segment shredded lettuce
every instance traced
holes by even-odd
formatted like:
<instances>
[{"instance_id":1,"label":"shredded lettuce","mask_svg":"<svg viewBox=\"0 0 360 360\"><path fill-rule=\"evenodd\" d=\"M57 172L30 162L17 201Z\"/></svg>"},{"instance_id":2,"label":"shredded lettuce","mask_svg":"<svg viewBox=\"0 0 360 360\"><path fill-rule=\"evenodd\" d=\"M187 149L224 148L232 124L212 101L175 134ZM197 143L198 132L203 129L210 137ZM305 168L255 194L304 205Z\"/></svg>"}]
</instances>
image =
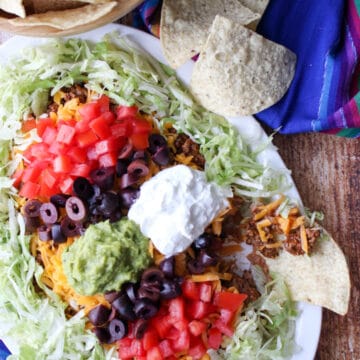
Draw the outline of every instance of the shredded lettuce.
<instances>
[{"instance_id":1,"label":"shredded lettuce","mask_svg":"<svg viewBox=\"0 0 360 360\"><path fill-rule=\"evenodd\" d=\"M285 190L287 186L285 172L262 165L257 160L258 151L251 151L249 145L241 137L235 127L222 117L208 111L194 102L190 94L177 79L173 70L160 63L124 38L114 33L105 36L103 41L95 44L80 39L60 40L51 41L44 45L24 50L23 56L0 69L0 140L10 140L15 138L20 127L23 116L31 112L38 114L46 110L46 102L49 94L54 95L60 88L84 81L87 87L99 93L105 93L116 103L124 105L136 105L146 113L156 113L157 118L172 122L176 129L187 134L200 144L200 149L206 160L206 172L208 179L225 186L232 185L236 194L252 197L268 197Z\"/></svg>"},{"instance_id":2,"label":"shredded lettuce","mask_svg":"<svg viewBox=\"0 0 360 360\"><path fill-rule=\"evenodd\" d=\"M55 294L44 286L40 280L43 269L29 253L29 236L25 235L23 217L16 212L14 197L16 193L9 178L21 160L21 156L10 153L15 144L19 149L26 148L29 142L36 141L36 131L23 138L20 131L23 119L30 113L38 115L45 111L49 97L63 87L82 82L90 89L107 95L116 103L126 105L136 104L145 113L156 113L156 120L160 125L165 121L171 121L178 130L186 133L199 143L206 162L206 173L209 180L213 180L222 185L232 185L238 194L252 197L267 196L283 191L285 184L285 174L256 162L257 152L253 152L234 127L225 119L209 112L196 104L186 89L180 84L172 70L157 61L117 34L106 35L103 41L95 44L80 39L54 40L40 46L24 50L23 54L0 68L0 310L0 323L9 325L1 328L0 337L21 339L21 344L14 344L15 352L8 359L66 360L81 359L113 359L116 355L101 348L94 334L84 329L86 320L81 312L68 320L64 313L65 306ZM264 314L274 311L275 316L282 299L275 298L276 291L269 290L262 303L246 311L246 319L240 322L236 334L240 341L250 330L241 330L241 325L256 317L256 323L268 319ZM280 311L271 324L262 330L262 334L273 333L271 328L281 320L281 316L294 315ZM228 344L229 354L235 354L240 351L237 346ZM272 351L274 341L270 341L262 351ZM257 330L253 329L251 336L255 340ZM44 291L36 291L37 286ZM275 309L267 309L271 304Z\"/></svg>"},{"instance_id":3,"label":"shredded lettuce","mask_svg":"<svg viewBox=\"0 0 360 360\"><path fill-rule=\"evenodd\" d=\"M291 299L289 291L281 277L273 275L274 280L260 287L262 291L261 297L254 302L250 303L238 319L235 328L235 332L232 339L227 340L223 349L218 352L221 358L229 360L254 359L260 360L281 359L288 359L298 350L294 340L297 311L296 312L295 304Z\"/></svg>"}]
</instances>

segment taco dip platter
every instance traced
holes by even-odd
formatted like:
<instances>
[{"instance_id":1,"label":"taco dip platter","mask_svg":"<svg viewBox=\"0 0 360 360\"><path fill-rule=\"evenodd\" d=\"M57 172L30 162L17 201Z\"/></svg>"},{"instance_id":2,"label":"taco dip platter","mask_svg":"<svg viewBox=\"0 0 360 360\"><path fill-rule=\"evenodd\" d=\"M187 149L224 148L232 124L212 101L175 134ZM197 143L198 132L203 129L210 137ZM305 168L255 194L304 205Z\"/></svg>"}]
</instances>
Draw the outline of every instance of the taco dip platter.
<instances>
[{"instance_id":1,"label":"taco dip platter","mask_svg":"<svg viewBox=\"0 0 360 360\"><path fill-rule=\"evenodd\" d=\"M145 33L120 25L107 25L90 32L57 40L15 36L0 47L1 63L0 80L1 153L0 336L13 354L12 359L273 359L305 360L314 358L321 329L321 306L342 315L347 313L350 288L348 270L344 255L331 237L319 224L320 214L305 209L288 170L266 134L252 116L222 117L198 105L188 90L194 68L193 62L187 62L175 71L167 66L159 40Z\"/></svg>"}]
</instances>

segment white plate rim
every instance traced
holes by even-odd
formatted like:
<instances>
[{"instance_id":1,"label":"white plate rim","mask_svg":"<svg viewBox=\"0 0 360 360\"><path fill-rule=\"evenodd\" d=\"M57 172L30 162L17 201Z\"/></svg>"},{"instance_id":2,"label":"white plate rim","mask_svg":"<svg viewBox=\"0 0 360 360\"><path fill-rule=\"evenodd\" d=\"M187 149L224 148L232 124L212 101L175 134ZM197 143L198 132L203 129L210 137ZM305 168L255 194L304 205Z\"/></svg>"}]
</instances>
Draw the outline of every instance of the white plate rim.
<instances>
[{"instance_id":1,"label":"white plate rim","mask_svg":"<svg viewBox=\"0 0 360 360\"><path fill-rule=\"evenodd\" d=\"M298 304L299 315L296 321L296 326L295 339L300 348L298 352L291 357L291 360L309 360L314 358L316 353L321 331L322 313L322 307L300 302ZM76 35L71 35L72 38L76 37L92 41L99 41L105 34L115 31L127 37L136 43L144 50L149 53L159 61L168 64L162 53L159 39L145 32L126 26L118 24L109 24L88 32ZM257 121L252 116L240 118L228 118L229 121L236 126L242 136L248 140L255 147L265 141L268 137ZM36 38L21 36L15 36L0 45L0 63L4 64L21 51L22 48L38 45L52 39L50 38ZM273 167L287 169L277 150L274 146L270 146L263 152L259 158L260 162L271 164ZM188 86L190 81L191 74L194 63L189 61L177 70L177 74L184 84ZM293 185L287 194L298 201L301 206L301 198L290 175L289 180ZM2 339L11 349L11 343L10 339Z\"/></svg>"}]
</instances>

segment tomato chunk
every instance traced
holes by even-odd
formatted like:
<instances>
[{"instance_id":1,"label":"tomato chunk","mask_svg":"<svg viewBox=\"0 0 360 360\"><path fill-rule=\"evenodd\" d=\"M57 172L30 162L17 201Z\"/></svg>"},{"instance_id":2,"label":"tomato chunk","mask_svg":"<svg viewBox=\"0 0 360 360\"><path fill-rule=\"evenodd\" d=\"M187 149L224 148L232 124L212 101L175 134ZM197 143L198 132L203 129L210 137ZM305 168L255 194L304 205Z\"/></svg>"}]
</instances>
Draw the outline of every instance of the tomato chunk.
<instances>
[{"instance_id":1,"label":"tomato chunk","mask_svg":"<svg viewBox=\"0 0 360 360\"><path fill-rule=\"evenodd\" d=\"M214 296L214 304L220 308L223 308L232 311L234 311L238 310L245 300L246 300L247 296L246 294L241 294L224 291L220 291L222 292L216 292Z\"/></svg>"}]
</instances>

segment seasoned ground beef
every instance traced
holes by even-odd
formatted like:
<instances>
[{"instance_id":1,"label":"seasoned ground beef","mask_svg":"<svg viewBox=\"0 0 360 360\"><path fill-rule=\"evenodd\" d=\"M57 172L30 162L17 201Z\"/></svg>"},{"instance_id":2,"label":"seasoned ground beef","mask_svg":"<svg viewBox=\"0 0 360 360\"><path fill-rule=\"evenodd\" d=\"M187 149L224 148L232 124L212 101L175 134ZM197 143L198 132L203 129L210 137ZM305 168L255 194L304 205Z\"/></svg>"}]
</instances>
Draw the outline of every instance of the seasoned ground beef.
<instances>
[{"instance_id":1,"label":"seasoned ground beef","mask_svg":"<svg viewBox=\"0 0 360 360\"><path fill-rule=\"evenodd\" d=\"M200 149L199 145L192 140L189 136L183 133L179 133L181 134L178 134L175 140L174 145L176 149L177 154L183 153L187 156L192 156L193 158L193 162L201 168L205 167L205 160L202 154L200 154Z\"/></svg>"},{"instance_id":2,"label":"seasoned ground beef","mask_svg":"<svg viewBox=\"0 0 360 360\"><path fill-rule=\"evenodd\" d=\"M297 229L297 230L290 233L287 237L283 244L285 250L292 254L293 255L303 255L304 253L303 248L302 250L301 244L300 229ZM306 229L306 235L307 235L309 254L312 250L316 242L316 241L320 235L320 231L319 230L311 229Z\"/></svg>"},{"instance_id":3,"label":"seasoned ground beef","mask_svg":"<svg viewBox=\"0 0 360 360\"><path fill-rule=\"evenodd\" d=\"M68 88L62 88L61 91L63 91L65 93L64 102L65 102L74 98L79 98L80 103L85 103L87 99L88 91L86 88L78 84L76 84Z\"/></svg>"}]
</instances>

